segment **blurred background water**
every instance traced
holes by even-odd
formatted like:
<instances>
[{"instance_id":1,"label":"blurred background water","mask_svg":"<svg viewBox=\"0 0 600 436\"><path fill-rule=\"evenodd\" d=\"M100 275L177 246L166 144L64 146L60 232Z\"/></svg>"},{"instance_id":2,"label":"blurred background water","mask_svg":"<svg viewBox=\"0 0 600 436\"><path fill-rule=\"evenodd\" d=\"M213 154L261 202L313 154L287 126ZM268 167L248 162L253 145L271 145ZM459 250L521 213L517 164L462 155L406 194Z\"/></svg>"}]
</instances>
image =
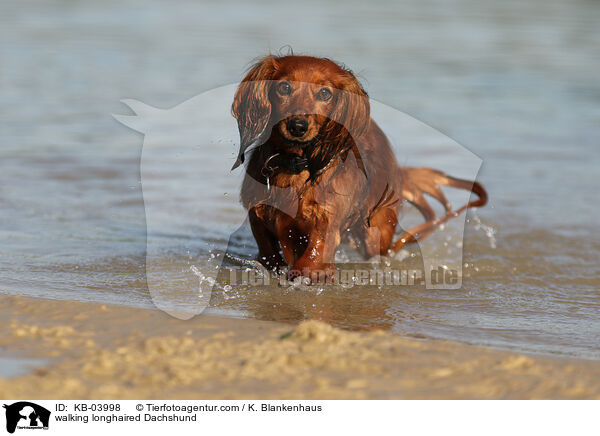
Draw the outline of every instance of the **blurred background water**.
<instances>
[{"instance_id":1,"label":"blurred background water","mask_svg":"<svg viewBox=\"0 0 600 436\"><path fill-rule=\"evenodd\" d=\"M465 232L463 289L456 291L433 291L415 287L287 292L276 287L264 290L234 289L234 299L215 294L212 312L292 322L307 318L322 318L344 328L389 328L402 334L458 340L471 343L532 352L600 359L600 240L597 235L600 150L600 3L591 0L559 1L529 1L349 2L261 2L55 1L4 2L0 7L0 292L46 298L94 301L152 308L145 277L146 221L140 178L142 136L115 121L110 114L127 112L119 101L131 97L165 109L202 92L239 81L252 59L290 44L295 52L329 57L344 63L358 73L372 98L427 123L480 156L484 162L478 178L490 192L490 205L470 216ZM228 235L213 234L225 216L203 222L196 242L227 246ZM251 259L256 251L250 234L243 232L236 254ZM495 230L496 249L477 222ZM450 172L439 159L431 155L431 165ZM174 258L184 257L173 236Z\"/></svg>"}]
</instances>

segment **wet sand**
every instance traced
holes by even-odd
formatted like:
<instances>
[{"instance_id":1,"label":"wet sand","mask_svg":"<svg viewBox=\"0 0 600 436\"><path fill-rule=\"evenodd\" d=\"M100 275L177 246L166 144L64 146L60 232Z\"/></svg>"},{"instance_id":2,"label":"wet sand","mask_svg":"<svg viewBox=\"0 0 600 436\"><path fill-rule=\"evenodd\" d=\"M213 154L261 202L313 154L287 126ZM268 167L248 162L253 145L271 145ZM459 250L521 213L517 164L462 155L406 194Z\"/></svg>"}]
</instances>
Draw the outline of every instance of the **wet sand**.
<instances>
[{"instance_id":1,"label":"wet sand","mask_svg":"<svg viewBox=\"0 0 600 436\"><path fill-rule=\"evenodd\" d=\"M159 311L98 304L0 296L0 323L3 333L0 339L0 354L4 357L46 359L47 365L35 367L26 374L10 378L0 378L0 398L65 399L341 399L600 399L600 362L526 355L475 347L455 342L398 337L384 331L354 332L340 330L318 321L306 321L294 326L271 322L201 315L189 321L181 321Z\"/></svg>"}]
</instances>

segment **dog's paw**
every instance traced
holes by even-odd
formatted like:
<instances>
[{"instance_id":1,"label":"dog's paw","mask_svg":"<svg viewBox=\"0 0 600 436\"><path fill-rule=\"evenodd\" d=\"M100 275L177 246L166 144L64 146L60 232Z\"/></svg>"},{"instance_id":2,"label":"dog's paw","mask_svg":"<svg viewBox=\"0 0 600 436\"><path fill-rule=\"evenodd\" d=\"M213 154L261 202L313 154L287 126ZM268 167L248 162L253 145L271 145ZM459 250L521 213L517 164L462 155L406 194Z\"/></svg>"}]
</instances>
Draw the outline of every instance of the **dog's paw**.
<instances>
[{"instance_id":1,"label":"dog's paw","mask_svg":"<svg viewBox=\"0 0 600 436\"><path fill-rule=\"evenodd\" d=\"M312 265L309 267L300 267L298 264L291 268L287 275L287 280L293 282L299 277L302 277L307 284L332 283L335 277L335 268L333 264L322 264L320 265Z\"/></svg>"}]
</instances>

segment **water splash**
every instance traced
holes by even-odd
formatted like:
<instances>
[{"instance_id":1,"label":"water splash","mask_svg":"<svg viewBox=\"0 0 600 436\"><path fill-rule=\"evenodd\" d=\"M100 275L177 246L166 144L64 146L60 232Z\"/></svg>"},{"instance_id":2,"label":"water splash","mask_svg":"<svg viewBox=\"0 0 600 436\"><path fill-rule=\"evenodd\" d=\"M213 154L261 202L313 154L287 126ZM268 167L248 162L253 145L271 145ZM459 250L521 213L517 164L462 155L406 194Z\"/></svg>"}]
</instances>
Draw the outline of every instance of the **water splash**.
<instances>
[{"instance_id":1,"label":"water splash","mask_svg":"<svg viewBox=\"0 0 600 436\"><path fill-rule=\"evenodd\" d=\"M472 218L475 224L475 230L482 230L485 234L489 240L490 248L494 249L497 247L496 242L497 242L496 237L497 230L491 226L484 224L478 216L474 208L471 212Z\"/></svg>"}]
</instances>

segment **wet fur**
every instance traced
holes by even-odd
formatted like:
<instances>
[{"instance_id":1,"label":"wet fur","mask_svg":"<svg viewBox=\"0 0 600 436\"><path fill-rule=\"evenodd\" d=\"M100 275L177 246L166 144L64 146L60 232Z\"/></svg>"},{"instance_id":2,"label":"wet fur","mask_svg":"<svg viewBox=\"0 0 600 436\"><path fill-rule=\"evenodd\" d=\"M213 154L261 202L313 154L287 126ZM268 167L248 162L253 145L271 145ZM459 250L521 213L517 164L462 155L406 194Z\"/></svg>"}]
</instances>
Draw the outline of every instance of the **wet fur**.
<instances>
[{"instance_id":1,"label":"wet fur","mask_svg":"<svg viewBox=\"0 0 600 436\"><path fill-rule=\"evenodd\" d=\"M341 242L349 237L365 258L379 254L386 255L390 249L398 250L405 244L420 240L442 223L469 207L485 205L487 198L485 190L476 182L453 178L430 168L399 167L386 137L370 115L368 96L351 71L327 59L302 56L266 56L253 66L238 88L232 107L240 132L240 152L236 166L247 160L246 174L241 191L241 201L248 211L251 227L259 249L258 259L268 268L276 269L289 264L289 279L302 275L314 281L333 276L335 251ZM267 179L264 172L265 161L275 153L309 157L308 169L297 174L277 169L268 179L272 189L267 189ZM415 205L425 219L424 223L406 232L397 242L393 243L400 208L405 200ZM474 191L480 198L453 212L439 186L448 186ZM285 129L285 121L291 117L302 117L310 124L302 144L296 144ZM433 196L444 205L447 214L438 220L423 194ZM314 97L320 86L332 90L332 98L326 103ZM283 81L290 83L296 89L291 95L280 95L277 86Z\"/></svg>"}]
</instances>

